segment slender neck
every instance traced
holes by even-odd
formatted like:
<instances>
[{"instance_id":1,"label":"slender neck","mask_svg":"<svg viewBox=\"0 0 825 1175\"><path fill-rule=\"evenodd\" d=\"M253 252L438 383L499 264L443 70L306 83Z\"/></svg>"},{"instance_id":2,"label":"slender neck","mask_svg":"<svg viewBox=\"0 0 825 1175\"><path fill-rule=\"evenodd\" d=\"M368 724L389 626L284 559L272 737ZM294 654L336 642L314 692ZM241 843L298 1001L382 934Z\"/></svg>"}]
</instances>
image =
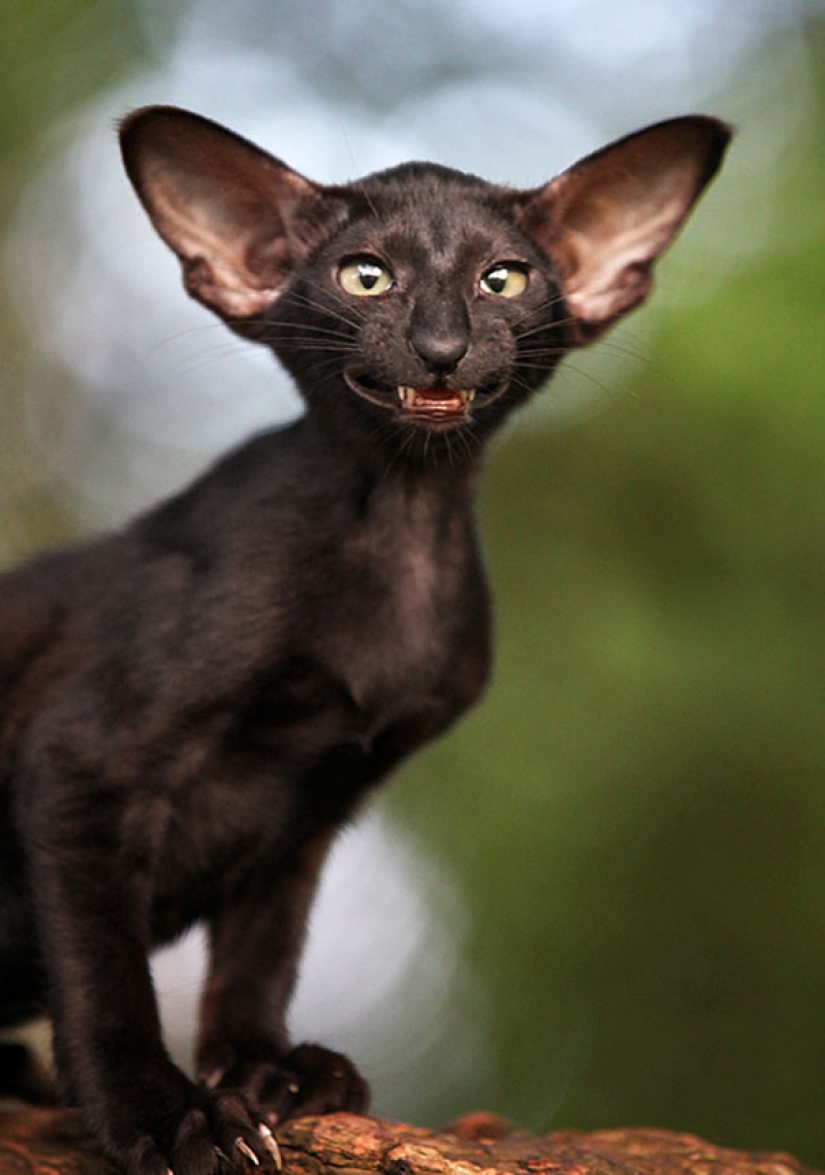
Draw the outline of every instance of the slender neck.
<instances>
[{"instance_id":1,"label":"slender neck","mask_svg":"<svg viewBox=\"0 0 825 1175\"><path fill-rule=\"evenodd\" d=\"M370 427L362 418L341 414L333 417L322 407L308 405L303 424L308 440L321 451L326 450L331 460L357 467L364 476L376 481L388 479L420 485L473 485L478 478L482 462L483 442L477 437L462 430L427 431L410 424L405 426L390 422Z\"/></svg>"},{"instance_id":2,"label":"slender neck","mask_svg":"<svg viewBox=\"0 0 825 1175\"><path fill-rule=\"evenodd\" d=\"M336 468L341 474L338 484L339 501L349 500L355 515L365 520L377 512L394 517L396 526L406 527L424 518L447 520L457 514L472 514L476 489L481 473L480 451L477 447L470 461L462 449L462 461L450 460L443 450L434 454L421 445L417 452L408 453L397 443L390 447L364 443L363 424L353 439L340 429L329 427L325 414L309 411L301 422L304 441L304 452L311 451L315 462L328 472ZM415 438L425 442L428 437Z\"/></svg>"}]
</instances>

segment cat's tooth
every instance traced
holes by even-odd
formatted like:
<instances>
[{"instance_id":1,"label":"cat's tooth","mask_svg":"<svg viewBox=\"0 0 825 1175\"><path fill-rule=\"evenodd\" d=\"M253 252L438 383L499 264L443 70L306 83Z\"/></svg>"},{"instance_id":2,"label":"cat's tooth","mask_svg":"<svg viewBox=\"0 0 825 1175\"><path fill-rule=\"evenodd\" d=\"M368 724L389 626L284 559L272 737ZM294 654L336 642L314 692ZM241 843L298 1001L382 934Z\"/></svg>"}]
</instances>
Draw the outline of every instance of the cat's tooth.
<instances>
[{"instance_id":1,"label":"cat's tooth","mask_svg":"<svg viewBox=\"0 0 825 1175\"><path fill-rule=\"evenodd\" d=\"M468 404L472 403L475 398L476 394L476 389L469 389L462 393L462 400Z\"/></svg>"},{"instance_id":2,"label":"cat's tooth","mask_svg":"<svg viewBox=\"0 0 825 1175\"><path fill-rule=\"evenodd\" d=\"M399 385L397 389L398 397L402 404L412 404L415 394L415 390L411 387L403 385Z\"/></svg>"}]
</instances>

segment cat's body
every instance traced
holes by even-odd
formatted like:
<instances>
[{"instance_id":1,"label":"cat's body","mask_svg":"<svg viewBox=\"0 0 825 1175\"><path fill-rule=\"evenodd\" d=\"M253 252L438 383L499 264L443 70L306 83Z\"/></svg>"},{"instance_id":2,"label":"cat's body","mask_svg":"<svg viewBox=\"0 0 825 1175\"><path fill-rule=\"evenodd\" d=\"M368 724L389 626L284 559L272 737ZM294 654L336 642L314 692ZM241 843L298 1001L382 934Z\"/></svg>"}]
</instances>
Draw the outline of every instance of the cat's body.
<instances>
[{"instance_id":1,"label":"cat's body","mask_svg":"<svg viewBox=\"0 0 825 1175\"><path fill-rule=\"evenodd\" d=\"M202 1175L239 1171L274 1148L266 1125L293 1113L363 1107L367 1088L347 1059L314 1046L291 1047L284 1022L317 875L331 838L367 791L413 750L445 729L478 697L489 671L489 609L471 514L481 442L551 373L564 350L592 336L645 296L651 267L720 160L728 132L712 119L679 119L631 138L532 193L517 193L431 165L408 165L342 188L319 188L225 131L191 115L160 108L136 114L123 129L126 166L156 226L182 259L187 288L243 334L271 345L306 397L307 415L291 427L260 436L227 457L188 489L113 536L47 557L0 578L0 1025L46 1008L53 1018L59 1075L109 1152L134 1175ZM163 1050L146 958L150 945L169 940L198 919L208 923L212 959L203 998L196 1087L174 1068ZM618 214L604 209L604 189L613 183Z\"/></svg>"}]
</instances>

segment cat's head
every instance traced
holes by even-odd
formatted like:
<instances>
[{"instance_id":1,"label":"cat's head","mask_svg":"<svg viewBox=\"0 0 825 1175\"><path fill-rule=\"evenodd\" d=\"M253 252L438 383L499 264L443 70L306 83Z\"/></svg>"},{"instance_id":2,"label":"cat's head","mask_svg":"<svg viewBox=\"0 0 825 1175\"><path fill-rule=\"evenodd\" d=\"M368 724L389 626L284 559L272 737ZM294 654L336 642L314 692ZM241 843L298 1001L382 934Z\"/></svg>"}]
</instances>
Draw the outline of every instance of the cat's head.
<instances>
[{"instance_id":1,"label":"cat's head","mask_svg":"<svg viewBox=\"0 0 825 1175\"><path fill-rule=\"evenodd\" d=\"M566 350L591 340L644 299L652 286L652 265L671 240L721 161L731 132L718 120L695 115L658 124L605 147L536 190L510 190L434 164L407 164L340 187L315 184L248 142L198 115L167 107L150 107L126 118L121 133L126 169L159 234L181 259L186 289L241 334L270 344L294 376L309 405L332 420L371 422L373 435L424 436L457 432L480 439L549 376Z\"/></svg>"}]
</instances>

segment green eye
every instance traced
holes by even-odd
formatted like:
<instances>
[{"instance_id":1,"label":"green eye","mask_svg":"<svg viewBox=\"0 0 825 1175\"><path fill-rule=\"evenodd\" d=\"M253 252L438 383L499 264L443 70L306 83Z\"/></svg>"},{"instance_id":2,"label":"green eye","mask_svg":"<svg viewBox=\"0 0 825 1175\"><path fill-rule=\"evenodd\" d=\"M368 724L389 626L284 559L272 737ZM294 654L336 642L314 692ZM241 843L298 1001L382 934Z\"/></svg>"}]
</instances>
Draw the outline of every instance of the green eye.
<instances>
[{"instance_id":1,"label":"green eye","mask_svg":"<svg viewBox=\"0 0 825 1175\"><path fill-rule=\"evenodd\" d=\"M369 257L359 257L342 264L338 271L337 278L340 285L347 293L359 297L379 296L393 286L393 276L381 262Z\"/></svg>"},{"instance_id":2,"label":"green eye","mask_svg":"<svg viewBox=\"0 0 825 1175\"><path fill-rule=\"evenodd\" d=\"M509 264L499 264L487 271L480 279L480 288L485 293L499 297L510 298L517 297L526 290L528 283L527 273L522 267Z\"/></svg>"}]
</instances>

